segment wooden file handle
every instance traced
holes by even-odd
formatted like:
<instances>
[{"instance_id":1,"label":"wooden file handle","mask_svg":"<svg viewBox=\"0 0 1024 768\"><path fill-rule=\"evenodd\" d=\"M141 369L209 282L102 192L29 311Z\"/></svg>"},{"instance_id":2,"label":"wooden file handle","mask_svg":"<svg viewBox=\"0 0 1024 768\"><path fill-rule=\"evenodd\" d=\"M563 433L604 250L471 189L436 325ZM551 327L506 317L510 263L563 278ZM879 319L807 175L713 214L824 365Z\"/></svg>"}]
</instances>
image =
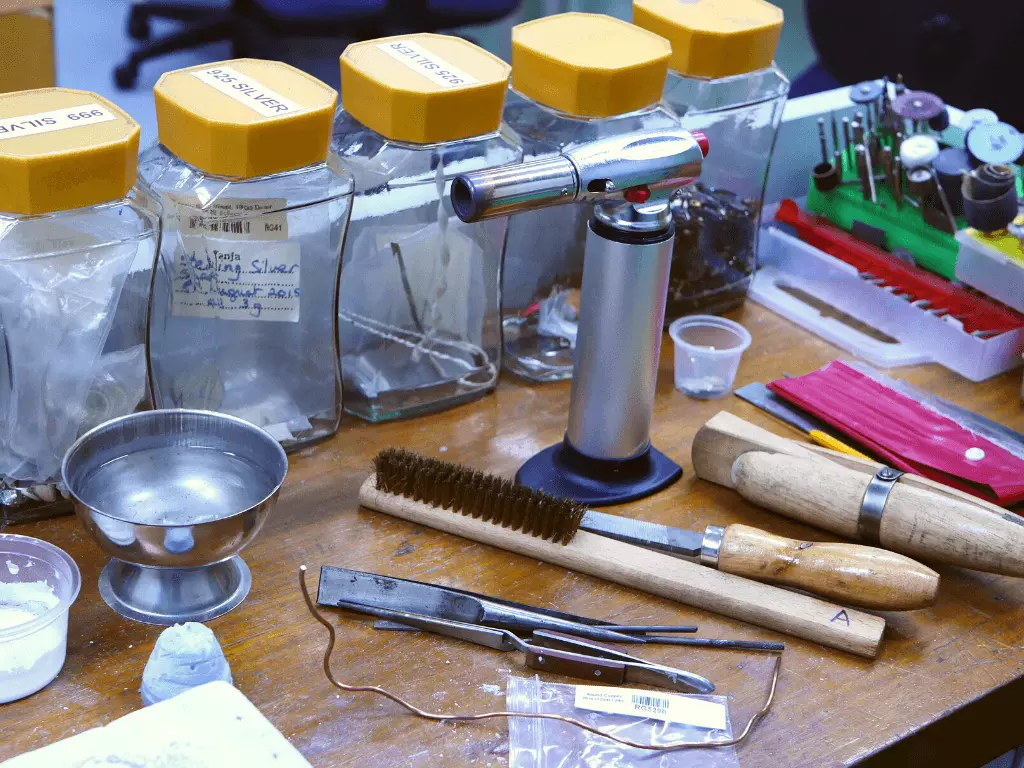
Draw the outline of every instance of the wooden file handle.
<instances>
[{"instance_id":1,"label":"wooden file handle","mask_svg":"<svg viewBox=\"0 0 1024 768\"><path fill-rule=\"evenodd\" d=\"M881 546L917 558L1007 575L1024 576L1024 518L1004 510L991 511L982 504L939 493L902 480L893 485L882 517L879 535ZM778 513L850 538L858 538L858 522L862 500L871 476L836 463L761 451L750 451L739 455L732 467L732 485L745 499Z\"/></svg>"},{"instance_id":2,"label":"wooden file handle","mask_svg":"<svg viewBox=\"0 0 1024 768\"><path fill-rule=\"evenodd\" d=\"M579 531L569 544L561 545L423 503L377 490L375 477L371 475L362 485L359 496L361 505L431 528L480 542L729 617L870 658L877 655L885 625L884 619L809 596L760 583L585 531Z\"/></svg>"},{"instance_id":3,"label":"wooden file handle","mask_svg":"<svg viewBox=\"0 0 1024 768\"><path fill-rule=\"evenodd\" d=\"M844 543L815 543L778 536L749 526L736 524L727 526L719 554L719 569L737 575L797 588L838 601L843 604L881 610L916 610L931 605L935 602L940 576L929 568L905 556L868 546Z\"/></svg>"}]
</instances>

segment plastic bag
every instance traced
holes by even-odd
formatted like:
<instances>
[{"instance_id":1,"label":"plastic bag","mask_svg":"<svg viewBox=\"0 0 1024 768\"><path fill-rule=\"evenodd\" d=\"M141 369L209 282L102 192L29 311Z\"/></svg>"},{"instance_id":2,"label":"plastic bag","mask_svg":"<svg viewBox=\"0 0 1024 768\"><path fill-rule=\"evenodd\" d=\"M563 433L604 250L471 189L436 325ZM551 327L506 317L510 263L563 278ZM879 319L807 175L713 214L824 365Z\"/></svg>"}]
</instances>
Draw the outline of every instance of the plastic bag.
<instances>
[{"instance_id":1,"label":"plastic bag","mask_svg":"<svg viewBox=\"0 0 1024 768\"><path fill-rule=\"evenodd\" d=\"M634 766L652 768L740 768L734 747L684 749L668 752L660 752L631 748L559 721L512 717L509 721L509 768L628 768ZM680 723L575 708L577 686L542 682L539 677L521 678L510 676L507 689L507 707L510 711L558 714L574 718L609 733L641 743L664 744L680 741L718 741L733 738L725 696L686 696L686 698L719 703L725 707L725 730L710 730Z\"/></svg>"},{"instance_id":2,"label":"plastic bag","mask_svg":"<svg viewBox=\"0 0 1024 768\"><path fill-rule=\"evenodd\" d=\"M97 363L103 351L120 292L137 251L136 244L97 248L87 254L75 253L47 258L0 261L0 320L4 333L11 393L0 435L0 474L16 481L48 482L57 476L64 453L80 433L86 398L97 374Z\"/></svg>"}]
</instances>

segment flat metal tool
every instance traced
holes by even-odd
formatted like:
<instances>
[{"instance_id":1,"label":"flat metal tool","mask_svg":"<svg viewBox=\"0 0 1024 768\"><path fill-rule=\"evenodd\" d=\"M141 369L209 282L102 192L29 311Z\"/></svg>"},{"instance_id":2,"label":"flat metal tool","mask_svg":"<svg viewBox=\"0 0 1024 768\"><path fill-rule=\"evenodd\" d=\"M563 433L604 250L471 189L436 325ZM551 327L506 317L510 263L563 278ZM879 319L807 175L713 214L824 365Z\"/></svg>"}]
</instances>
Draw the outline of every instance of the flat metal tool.
<instances>
[{"instance_id":1,"label":"flat metal tool","mask_svg":"<svg viewBox=\"0 0 1024 768\"><path fill-rule=\"evenodd\" d=\"M523 640L510 630L487 627L472 623L448 620L409 611L395 610L339 601L336 606L422 630L502 651L520 651L525 654L527 667L608 684L646 684L680 692L706 694L715 691L712 681L688 671L657 664L596 642L549 630L535 630L529 640Z\"/></svg>"},{"instance_id":2,"label":"flat metal tool","mask_svg":"<svg viewBox=\"0 0 1024 768\"><path fill-rule=\"evenodd\" d=\"M317 602L321 605L337 606L344 602L388 610L409 610L414 605L419 613L436 618L472 624L485 624L516 631L534 631L540 629L565 632L581 637L609 642L630 643L646 643L645 638L604 630L597 626L569 619L530 607L475 595L431 584L338 567L322 566Z\"/></svg>"},{"instance_id":3,"label":"flat metal tool","mask_svg":"<svg viewBox=\"0 0 1024 768\"><path fill-rule=\"evenodd\" d=\"M871 460L866 455L829 434L825 423L817 418L797 408L778 396L762 383L754 382L734 391L735 395L805 433L818 445L850 455Z\"/></svg>"}]
</instances>

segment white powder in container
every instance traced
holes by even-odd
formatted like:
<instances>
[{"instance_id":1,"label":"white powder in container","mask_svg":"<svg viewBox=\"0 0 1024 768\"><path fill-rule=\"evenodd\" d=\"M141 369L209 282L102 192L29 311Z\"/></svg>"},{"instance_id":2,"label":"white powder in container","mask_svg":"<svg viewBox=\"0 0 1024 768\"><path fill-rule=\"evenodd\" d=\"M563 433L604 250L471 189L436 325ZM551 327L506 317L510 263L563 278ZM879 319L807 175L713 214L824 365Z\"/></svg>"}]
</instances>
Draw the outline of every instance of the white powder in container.
<instances>
[{"instance_id":1,"label":"white powder in container","mask_svg":"<svg viewBox=\"0 0 1024 768\"><path fill-rule=\"evenodd\" d=\"M66 651L67 611L42 627L27 633L16 632L18 627L29 623L59 605L60 599L45 581L0 583L0 704L16 700L38 691L52 680L63 666Z\"/></svg>"}]
</instances>

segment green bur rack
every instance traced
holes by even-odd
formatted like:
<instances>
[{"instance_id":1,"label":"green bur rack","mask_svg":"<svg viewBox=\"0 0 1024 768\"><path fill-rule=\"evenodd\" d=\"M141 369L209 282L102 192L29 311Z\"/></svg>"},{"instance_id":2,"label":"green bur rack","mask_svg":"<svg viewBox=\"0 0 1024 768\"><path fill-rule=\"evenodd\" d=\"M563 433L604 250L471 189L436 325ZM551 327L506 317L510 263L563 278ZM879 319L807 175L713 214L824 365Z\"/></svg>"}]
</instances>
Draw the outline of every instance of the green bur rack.
<instances>
[{"instance_id":1,"label":"green bur rack","mask_svg":"<svg viewBox=\"0 0 1024 768\"><path fill-rule=\"evenodd\" d=\"M951 280L956 279L955 271L960 244L954 236L938 230L925 222L919 209L904 200L902 207L897 209L895 198L887 184L876 176L875 184L877 203L864 200L859 183L842 184L828 192L821 192L810 182L806 205L808 211L826 218L844 230L851 231L854 220L885 231L885 245L888 250L903 248L912 253L918 265ZM842 180L857 182L858 178L845 153L842 157ZM1024 198L1024 185L1018 168L1018 195ZM956 218L958 230L966 229L967 225L965 218L961 216Z\"/></svg>"},{"instance_id":2,"label":"green bur rack","mask_svg":"<svg viewBox=\"0 0 1024 768\"><path fill-rule=\"evenodd\" d=\"M954 279L959 244L955 237L925 223L920 210L904 200L901 208L897 208L895 198L885 181L875 178L877 204L863 198L860 183L842 184L828 192L822 192L810 183L806 205L809 212L823 216L842 229L850 231L855 220L885 232L886 249L904 248L912 254L919 265L948 279ZM843 156L842 179L857 181L857 175ZM967 226L963 217L957 217L958 230Z\"/></svg>"}]
</instances>

